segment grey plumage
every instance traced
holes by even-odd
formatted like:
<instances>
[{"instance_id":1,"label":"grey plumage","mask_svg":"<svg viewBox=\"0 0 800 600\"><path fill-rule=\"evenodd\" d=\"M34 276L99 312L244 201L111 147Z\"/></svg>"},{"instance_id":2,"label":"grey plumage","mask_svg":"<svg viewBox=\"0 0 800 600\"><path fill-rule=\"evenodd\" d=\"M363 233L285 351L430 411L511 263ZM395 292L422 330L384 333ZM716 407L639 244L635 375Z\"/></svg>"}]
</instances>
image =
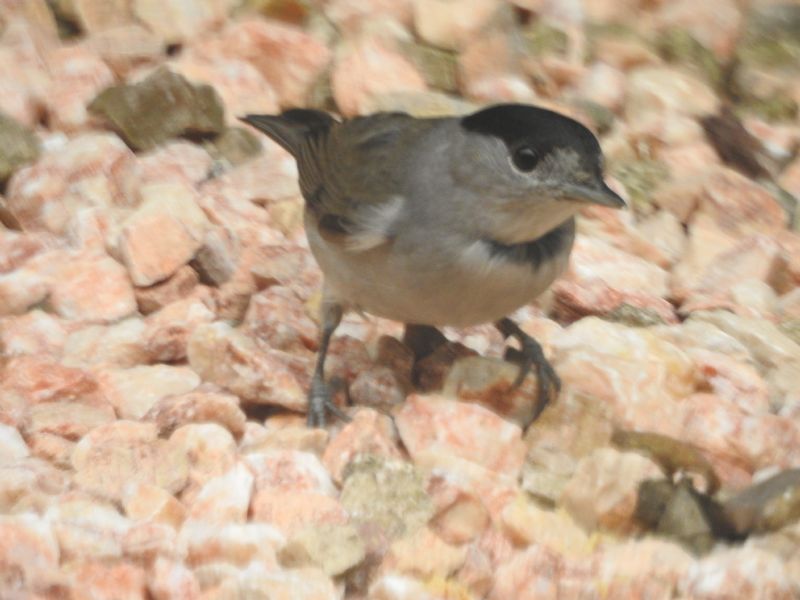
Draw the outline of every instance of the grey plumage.
<instances>
[{"instance_id":1,"label":"grey plumage","mask_svg":"<svg viewBox=\"0 0 800 600\"><path fill-rule=\"evenodd\" d=\"M465 326L494 321L507 335L522 336L521 331L499 325L500 320L544 291L565 268L574 237L574 215L585 201L621 207L622 202L602 181L602 154L595 138L583 125L556 113L522 105L500 105L464 118L417 119L401 113L381 113L339 123L320 111L292 110L278 116L250 116L243 118L287 149L297 159L301 191L306 201L305 224L311 249L325 276L325 305L330 313L323 328L332 333L343 310L359 310L410 324ZM328 398L315 400L312 390L309 422L320 425ZM321 353L317 375L321 380L325 353Z\"/></svg>"}]
</instances>

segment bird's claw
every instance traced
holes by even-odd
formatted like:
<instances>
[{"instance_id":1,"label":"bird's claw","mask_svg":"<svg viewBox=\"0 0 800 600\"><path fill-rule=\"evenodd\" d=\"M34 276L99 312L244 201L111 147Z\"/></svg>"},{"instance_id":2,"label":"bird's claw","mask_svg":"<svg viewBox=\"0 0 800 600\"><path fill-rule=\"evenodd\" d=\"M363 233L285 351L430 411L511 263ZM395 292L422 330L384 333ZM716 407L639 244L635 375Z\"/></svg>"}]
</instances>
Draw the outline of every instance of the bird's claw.
<instances>
[{"instance_id":1,"label":"bird's claw","mask_svg":"<svg viewBox=\"0 0 800 600\"><path fill-rule=\"evenodd\" d=\"M514 391L519 388L533 368L535 368L537 377L537 402L532 419L535 420L549 403L554 402L560 392L561 386L560 379L550 363L544 355L542 348L536 340L517 327L504 324L500 330L506 337L513 336L519 341L521 347L519 350L512 348L507 348L505 358L519 364L519 371L512 385Z\"/></svg>"},{"instance_id":2,"label":"bird's claw","mask_svg":"<svg viewBox=\"0 0 800 600\"><path fill-rule=\"evenodd\" d=\"M350 417L337 405L333 401L333 397L339 386L327 383L320 377L315 375L312 380L308 395L307 414L307 423L309 427L316 428L320 428L325 427L328 413L332 414L343 421L347 422L351 421Z\"/></svg>"}]
</instances>

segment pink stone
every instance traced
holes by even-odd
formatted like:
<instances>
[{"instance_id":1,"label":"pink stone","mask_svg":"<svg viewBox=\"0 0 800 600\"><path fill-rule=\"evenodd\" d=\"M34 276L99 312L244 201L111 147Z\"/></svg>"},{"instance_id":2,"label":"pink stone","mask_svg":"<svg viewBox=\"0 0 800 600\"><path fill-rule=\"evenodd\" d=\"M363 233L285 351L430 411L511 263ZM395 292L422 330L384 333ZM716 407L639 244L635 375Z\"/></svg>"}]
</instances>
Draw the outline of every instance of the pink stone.
<instances>
[{"instance_id":1,"label":"pink stone","mask_svg":"<svg viewBox=\"0 0 800 600\"><path fill-rule=\"evenodd\" d=\"M30 258L46 248L57 245L58 241L54 236L38 233L24 233L11 230L0 229L0 273L7 273L23 265Z\"/></svg>"},{"instance_id":2,"label":"pink stone","mask_svg":"<svg viewBox=\"0 0 800 600\"><path fill-rule=\"evenodd\" d=\"M800 196L800 158L797 158L787 166L781 174L779 181L780 185L789 192L796 197Z\"/></svg>"},{"instance_id":3,"label":"pink stone","mask_svg":"<svg viewBox=\"0 0 800 600\"><path fill-rule=\"evenodd\" d=\"M168 362L180 361L186 359L188 342L194 332L198 327L213 322L217 316L214 311L218 308L207 288L196 288L195 292L183 299L171 303L160 310L148 316L145 321L145 329L142 335L142 341L149 357L153 360Z\"/></svg>"},{"instance_id":4,"label":"pink stone","mask_svg":"<svg viewBox=\"0 0 800 600\"><path fill-rule=\"evenodd\" d=\"M694 367L688 356L675 345L646 329L632 328L591 317L579 321L566 328L553 341L553 363L562 381L562 395L580 394L607 406L618 423L628 423L637 429L654 430L671 435L680 425L679 416L675 414L674 403L694 391L695 381Z\"/></svg>"},{"instance_id":5,"label":"pink stone","mask_svg":"<svg viewBox=\"0 0 800 600\"><path fill-rule=\"evenodd\" d=\"M186 508L171 494L162 488L148 483L136 483L126 488L122 498L122 502L126 516L136 521L161 524L169 526L175 529L179 528L186 516Z\"/></svg>"},{"instance_id":6,"label":"pink stone","mask_svg":"<svg viewBox=\"0 0 800 600\"><path fill-rule=\"evenodd\" d=\"M484 102L508 101L513 102L531 102L535 100L536 94L522 71L521 57L510 43L506 35L496 31L471 38L458 59L460 86L468 98Z\"/></svg>"},{"instance_id":7,"label":"pink stone","mask_svg":"<svg viewBox=\"0 0 800 600\"><path fill-rule=\"evenodd\" d=\"M447 543L428 527L422 527L415 532L396 541L392 544L383 559L380 569L385 572L393 572L411 575L424 579L438 577L445 579L459 569L463 564L466 558L466 547L462 546L458 547Z\"/></svg>"},{"instance_id":8,"label":"pink stone","mask_svg":"<svg viewBox=\"0 0 800 600\"><path fill-rule=\"evenodd\" d=\"M393 20L407 28L411 23L413 17L411 0L374 0L368 4L355 0L331 0L324 5L324 14L343 31L352 32L358 32L361 28L377 18Z\"/></svg>"},{"instance_id":9,"label":"pink stone","mask_svg":"<svg viewBox=\"0 0 800 600\"><path fill-rule=\"evenodd\" d=\"M589 536L579 524L563 511L542 508L521 494L506 506L500 516L499 524L507 536L518 545L523 546L534 544L539 545L559 554L567 556L579 556L587 554L592 545Z\"/></svg>"},{"instance_id":10,"label":"pink stone","mask_svg":"<svg viewBox=\"0 0 800 600\"><path fill-rule=\"evenodd\" d=\"M720 353L702 349L692 349L687 352L697 368L698 374L714 394L725 400L736 403L746 412L750 414L763 414L770 411L770 402L767 384L753 366Z\"/></svg>"},{"instance_id":11,"label":"pink stone","mask_svg":"<svg viewBox=\"0 0 800 600\"><path fill-rule=\"evenodd\" d=\"M143 63L154 62L160 58L164 50L162 42L157 36L138 24L124 24L91 33L82 44L85 48L101 57L119 77L123 77L132 69Z\"/></svg>"},{"instance_id":12,"label":"pink stone","mask_svg":"<svg viewBox=\"0 0 800 600\"><path fill-rule=\"evenodd\" d=\"M356 455L364 453L391 458L402 458L398 446L398 440L390 419L371 409L360 409L354 414L350 423L346 424L327 446L322 459L325 466L337 483L341 483L344 470L350 462Z\"/></svg>"},{"instance_id":13,"label":"pink stone","mask_svg":"<svg viewBox=\"0 0 800 600\"><path fill-rule=\"evenodd\" d=\"M190 520L185 522L179 533L178 541L179 551L186 559L187 566L196 568L200 565L226 563L232 566L245 566L251 563L257 564L261 568L274 572L278 568L276 552L284 543L283 535L277 530L269 525L253 522L221 524Z\"/></svg>"},{"instance_id":14,"label":"pink stone","mask_svg":"<svg viewBox=\"0 0 800 600\"><path fill-rule=\"evenodd\" d=\"M616 111L621 107L624 100L625 76L621 70L604 62L597 61L583 75L577 84L577 94L581 97L589 99L610 110Z\"/></svg>"},{"instance_id":15,"label":"pink stone","mask_svg":"<svg viewBox=\"0 0 800 600\"><path fill-rule=\"evenodd\" d=\"M674 272L671 284L674 296L681 298L689 297L689 301L695 300L695 295L736 304L732 289L737 283L748 280L760 281L769 284L775 283L786 277L786 266L779 245L772 239L764 235L754 235L743 239L728 249L717 253L709 262L707 257L699 266L695 260L697 250L694 244L686 262L680 263Z\"/></svg>"},{"instance_id":16,"label":"pink stone","mask_svg":"<svg viewBox=\"0 0 800 600\"><path fill-rule=\"evenodd\" d=\"M515 554L495 571L494 585L487 599L492 600L503 600L514 598L521 600L533 600L540 597L566 597L568 580L575 577L588 581L592 575L587 566L571 568L565 559L545 546L535 544Z\"/></svg>"},{"instance_id":17,"label":"pink stone","mask_svg":"<svg viewBox=\"0 0 800 600\"><path fill-rule=\"evenodd\" d=\"M216 391L206 391L201 388L185 393L174 395L166 396L156 401L142 418L154 422L158 425L159 435L168 436L179 427L191 423L218 423L227 429L234 437L239 438L244 434L246 418L239 406L239 401L236 396Z\"/></svg>"},{"instance_id":18,"label":"pink stone","mask_svg":"<svg viewBox=\"0 0 800 600\"><path fill-rule=\"evenodd\" d=\"M576 466L575 472L564 488L560 502L582 526L589 530L603 529L625 534L636 532L639 528L635 515L639 485L643 480L661 477L662 471L650 460L637 454L620 452L610 448L600 448L580 460Z\"/></svg>"},{"instance_id":19,"label":"pink stone","mask_svg":"<svg viewBox=\"0 0 800 600\"><path fill-rule=\"evenodd\" d=\"M91 132L79 135L71 139L64 144L47 152L35 163L16 172L8 182L7 197L9 209L26 230L46 230L56 233L62 233L72 217L76 206L102 205L124 205L127 201L120 186L121 175L135 156L115 134Z\"/></svg>"},{"instance_id":20,"label":"pink stone","mask_svg":"<svg viewBox=\"0 0 800 600\"><path fill-rule=\"evenodd\" d=\"M126 23L132 19L132 15L129 0L113 0L106 2L99 2L95 0L73 0L70 5L75 17L83 30L90 33Z\"/></svg>"},{"instance_id":21,"label":"pink stone","mask_svg":"<svg viewBox=\"0 0 800 600\"><path fill-rule=\"evenodd\" d=\"M349 383L353 382L360 373L370 368L373 363L365 344L360 340L348 335L338 335L333 338L329 348L328 359L326 363L326 373L329 378L341 378Z\"/></svg>"},{"instance_id":22,"label":"pink stone","mask_svg":"<svg viewBox=\"0 0 800 600\"><path fill-rule=\"evenodd\" d=\"M660 268L634 255L621 251L598 239L578 236L571 255L569 272L564 276L566 280L581 282L600 279L611 288L620 292L649 293L662 298L667 295L667 272Z\"/></svg>"},{"instance_id":23,"label":"pink stone","mask_svg":"<svg viewBox=\"0 0 800 600\"><path fill-rule=\"evenodd\" d=\"M629 598L636 597L669 597L696 561L686 550L675 543L653 537L647 537L642 539L629 540L620 544L606 544L592 558L598 586L608 591L609 597Z\"/></svg>"},{"instance_id":24,"label":"pink stone","mask_svg":"<svg viewBox=\"0 0 800 600\"><path fill-rule=\"evenodd\" d=\"M85 404L95 406L108 406L107 401L99 391L95 377L90 373L82 369L63 366L51 358L43 356L30 356L24 355L7 360L0 374L0 381L4 392L18 395L23 398L27 406L44 402L78 401Z\"/></svg>"},{"instance_id":25,"label":"pink stone","mask_svg":"<svg viewBox=\"0 0 800 600\"><path fill-rule=\"evenodd\" d=\"M137 156L136 162L130 165L126 175L132 179L126 183L134 189L139 201L144 202L155 194L168 197L175 195L190 196L196 202L196 194L193 189L187 190L181 186L187 184L197 185L207 178L213 163L212 158L204 148L196 144L182 140L172 140L144 154ZM169 184L177 188L149 187L153 184Z\"/></svg>"},{"instance_id":26,"label":"pink stone","mask_svg":"<svg viewBox=\"0 0 800 600\"><path fill-rule=\"evenodd\" d=\"M187 3L181 0L132 0L131 7L134 15L152 31L168 43L179 43L198 36L222 23L225 19L228 3L217 0L201 0Z\"/></svg>"},{"instance_id":27,"label":"pink stone","mask_svg":"<svg viewBox=\"0 0 800 600\"><path fill-rule=\"evenodd\" d=\"M177 446L184 455L188 457L189 465L189 483L181 495L181 500L185 503L190 503L203 485L212 478L223 475L231 470L237 462L236 441L228 430L215 423L190 423L180 427L173 432L169 439L171 443Z\"/></svg>"},{"instance_id":28,"label":"pink stone","mask_svg":"<svg viewBox=\"0 0 800 600\"><path fill-rule=\"evenodd\" d=\"M74 450L76 443L58 435L44 432L42 433L34 433L28 435L27 440L32 456L48 462L59 469L69 469L71 466L71 456Z\"/></svg>"},{"instance_id":29,"label":"pink stone","mask_svg":"<svg viewBox=\"0 0 800 600\"><path fill-rule=\"evenodd\" d=\"M475 404L466 404L449 400L442 397L411 395L396 416L396 423L403 443L415 461L424 455L448 456L459 457L483 466L501 475L515 479L519 475L525 455L525 445L522 441L520 428L505 421L487 409Z\"/></svg>"},{"instance_id":30,"label":"pink stone","mask_svg":"<svg viewBox=\"0 0 800 600\"><path fill-rule=\"evenodd\" d=\"M579 281L572 281L568 279L557 280L553 287L553 313L562 321L571 322L588 315L607 315L624 304L640 309L644 309L659 317L666 323L674 323L678 321L674 308L666 299L658 297L648 292L622 291L613 288L599 278L592 278Z\"/></svg>"},{"instance_id":31,"label":"pink stone","mask_svg":"<svg viewBox=\"0 0 800 600\"><path fill-rule=\"evenodd\" d=\"M294 450L282 450L274 449L261 452L250 453L245 456L245 463L255 476L255 492L267 490L282 491L304 491L320 493L332 497L336 495L336 491L328 474L319 459L312 453Z\"/></svg>"},{"instance_id":32,"label":"pink stone","mask_svg":"<svg viewBox=\"0 0 800 600\"><path fill-rule=\"evenodd\" d=\"M360 372L349 387L349 396L352 404L388 412L405 401L409 387L409 378L400 376L392 369L382 366L374 366L364 371Z\"/></svg>"},{"instance_id":33,"label":"pink stone","mask_svg":"<svg viewBox=\"0 0 800 600\"><path fill-rule=\"evenodd\" d=\"M198 55L218 55L245 60L254 65L278 95L280 105L285 107L305 105L311 87L330 60L331 52L327 47L299 28L274 21L249 19L230 23L218 37L210 39L206 44L194 45Z\"/></svg>"},{"instance_id":34,"label":"pink stone","mask_svg":"<svg viewBox=\"0 0 800 600\"><path fill-rule=\"evenodd\" d=\"M132 524L128 519L121 515L114 505L109 502L103 501L81 492L72 491L61 495L47 509L45 517L51 524L58 538L61 554L61 560L65 563L78 560L112 560L120 558L122 554L122 540Z\"/></svg>"},{"instance_id":35,"label":"pink stone","mask_svg":"<svg viewBox=\"0 0 800 600\"><path fill-rule=\"evenodd\" d=\"M694 563L678 584L679 593L701 600L708 600L725 597L746 597L761 596L765 598L788 599L794 597L796 587L783 561L776 555L756 548L741 547L721 550Z\"/></svg>"},{"instance_id":36,"label":"pink stone","mask_svg":"<svg viewBox=\"0 0 800 600\"><path fill-rule=\"evenodd\" d=\"M263 450L276 449L297 450L312 453L321 458L329 440L329 431L318 428L308 428L304 416L289 414L271 416L265 421L263 431L259 432L258 437L242 443L242 450L248 452L258 452Z\"/></svg>"},{"instance_id":37,"label":"pink stone","mask_svg":"<svg viewBox=\"0 0 800 600\"><path fill-rule=\"evenodd\" d=\"M226 109L226 118L230 124L240 124L236 116L255 113L262 114L272 114L280 111L278 95L259 70L252 64L246 60L205 52L201 49L197 52L193 52L191 46L188 52L174 63L174 70L193 82L211 84L220 96Z\"/></svg>"},{"instance_id":38,"label":"pink stone","mask_svg":"<svg viewBox=\"0 0 800 600\"><path fill-rule=\"evenodd\" d=\"M155 312L169 304L185 297L198 285L199 279L196 272L187 265L180 268L166 280L152 286L135 289L136 300L140 312L146 315Z\"/></svg>"},{"instance_id":39,"label":"pink stone","mask_svg":"<svg viewBox=\"0 0 800 600\"><path fill-rule=\"evenodd\" d=\"M0 464L10 464L15 463L19 459L25 458L30 454L29 449L19 432L15 427L0 423Z\"/></svg>"},{"instance_id":40,"label":"pink stone","mask_svg":"<svg viewBox=\"0 0 800 600\"><path fill-rule=\"evenodd\" d=\"M268 523L287 535L313 524L345 524L348 520L347 513L338 500L328 495L310 491L306 491L265 489L254 494L251 506L252 520L263 523Z\"/></svg>"},{"instance_id":41,"label":"pink stone","mask_svg":"<svg viewBox=\"0 0 800 600\"><path fill-rule=\"evenodd\" d=\"M108 369L98 372L98 381L105 396L114 407L122 419L140 419L160 400L168 396L190 392L200 384L200 379L189 367L178 367L159 364L157 365L142 365L125 369Z\"/></svg>"},{"instance_id":42,"label":"pink stone","mask_svg":"<svg viewBox=\"0 0 800 600\"><path fill-rule=\"evenodd\" d=\"M109 405L92 406L75 402L62 402L38 403L30 407L26 413L25 424L26 434L48 433L76 441L85 435L95 427L112 422L115 418L114 408Z\"/></svg>"},{"instance_id":43,"label":"pink stone","mask_svg":"<svg viewBox=\"0 0 800 600\"><path fill-rule=\"evenodd\" d=\"M263 404L272 404L299 411L305 410L306 398L304 383L297 377L301 375L292 363L299 366L296 358L276 350L260 349L250 337L222 322L198 326L189 340L187 351L189 364L204 380L224 387L247 401Z\"/></svg>"},{"instance_id":44,"label":"pink stone","mask_svg":"<svg viewBox=\"0 0 800 600\"><path fill-rule=\"evenodd\" d=\"M147 286L162 281L170 276L189 261L201 246L201 242L193 237L190 231L177 219L167 212L149 212L135 213L124 223L120 240L120 252L134 283L138 286Z\"/></svg>"},{"instance_id":45,"label":"pink stone","mask_svg":"<svg viewBox=\"0 0 800 600\"><path fill-rule=\"evenodd\" d=\"M333 96L341 112L348 117L369 112L370 101L377 95L400 91L413 92L425 91L426 87L425 81L415 67L401 54L383 41L373 38L364 38L348 43L337 58L331 78Z\"/></svg>"},{"instance_id":46,"label":"pink stone","mask_svg":"<svg viewBox=\"0 0 800 600\"><path fill-rule=\"evenodd\" d=\"M484 29L498 10L498 5L491 0L461 0L453 1L431 0L416 0L412 1L415 28L418 34L423 40L432 45L452 50L461 48Z\"/></svg>"},{"instance_id":47,"label":"pink stone","mask_svg":"<svg viewBox=\"0 0 800 600\"><path fill-rule=\"evenodd\" d=\"M708 49L712 50L718 59L722 61L729 59L734 51L740 36L743 18L742 10L734 0L725 0L715 3L713 7L706 5L699 5L689 0L680 0L659 6L653 17L655 29L668 28L679 28L688 32Z\"/></svg>"},{"instance_id":48,"label":"pink stone","mask_svg":"<svg viewBox=\"0 0 800 600\"><path fill-rule=\"evenodd\" d=\"M151 483L174 493L182 489L186 484L188 475L187 456L177 443L156 438L156 429L154 424L121 420L96 427L80 440L72 456L72 464L76 472L74 480L78 487L93 494L112 499L120 499L128 485L136 483Z\"/></svg>"},{"instance_id":49,"label":"pink stone","mask_svg":"<svg viewBox=\"0 0 800 600\"><path fill-rule=\"evenodd\" d=\"M265 343L268 347L289 352L296 352L316 348L319 334L317 326L306 313L302 302L290 288L278 285L269 287L251 297L243 326L243 330L260 342Z\"/></svg>"},{"instance_id":50,"label":"pink stone","mask_svg":"<svg viewBox=\"0 0 800 600\"><path fill-rule=\"evenodd\" d=\"M133 317L108 325L90 325L74 330L67 339L64 348L64 364L86 368L126 368L150 362L142 338L145 327L142 319Z\"/></svg>"},{"instance_id":51,"label":"pink stone","mask_svg":"<svg viewBox=\"0 0 800 600\"><path fill-rule=\"evenodd\" d=\"M86 107L100 92L114 83L114 77L108 66L96 55L86 48L79 46L61 47L48 58L49 67L56 75L47 90L44 99L49 118L49 127L65 131L72 131L84 128L89 124L90 118Z\"/></svg>"},{"instance_id":52,"label":"pink stone","mask_svg":"<svg viewBox=\"0 0 800 600\"><path fill-rule=\"evenodd\" d=\"M40 581L52 576L58 568L59 558L59 548L58 543L49 523L31 512L13 515L0 515L0 563L3 567L3 575L0 580L4 588L9 591L15 586L31 589Z\"/></svg>"},{"instance_id":53,"label":"pink stone","mask_svg":"<svg viewBox=\"0 0 800 600\"><path fill-rule=\"evenodd\" d=\"M23 314L33 306L41 302L47 297L49 290L49 282L38 273L24 267L10 273L0 274L0 316Z\"/></svg>"},{"instance_id":54,"label":"pink stone","mask_svg":"<svg viewBox=\"0 0 800 600\"><path fill-rule=\"evenodd\" d=\"M632 71L627 81L625 113L630 123L640 126L649 120L664 119L666 115L676 114L681 115L703 115L716 112L718 100L710 87L700 80L671 66L646 66Z\"/></svg>"},{"instance_id":55,"label":"pink stone","mask_svg":"<svg viewBox=\"0 0 800 600\"><path fill-rule=\"evenodd\" d=\"M180 562L171 560L160 555L155 561L148 578L148 589L155 600L194 600L199 598L201 594L200 585L192 571Z\"/></svg>"},{"instance_id":56,"label":"pink stone","mask_svg":"<svg viewBox=\"0 0 800 600\"><path fill-rule=\"evenodd\" d=\"M80 590L80 594L99 600L144 600L146 596L146 576L144 570L139 566L124 562L108 564L99 562L84 562L71 565L70 572L73 589Z\"/></svg>"},{"instance_id":57,"label":"pink stone","mask_svg":"<svg viewBox=\"0 0 800 600\"><path fill-rule=\"evenodd\" d=\"M151 562L159 555L172 556L176 555L175 530L172 526L162 523L144 521L132 524L123 537L121 541L122 552L125 557L134 561L140 561L146 564Z\"/></svg>"},{"instance_id":58,"label":"pink stone","mask_svg":"<svg viewBox=\"0 0 800 600\"><path fill-rule=\"evenodd\" d=\"M136 303L132 285L124 268L117 262L106 255L78 255L60 267L57 275L52 284L49 303L57 314L67 319L100 322L114 321L129 315L136 310Z\"/></svg>"},{"instance_id":59,"label":"pink stone","mask_svg":"<svg viewBox=\"0 0 800 600\"><path fill-rule=\"evenodd\" d=\"M43 512L52 501L56 495L66 491L70 484L65 471L41 459L31 457L18 460L9 465L0 465L0 509L5 514L22 511L26 512L30 511Z\"/></svg>"},{"instance_id":60,"label":"pink stone","mask_svg":"<svg viewBox=\"0 0 800 600\"><path fill-rule=\"evenodd\" d=\"M239 462L226 473L209 479L204 483L192 500L188 508L188 518L207 523L216 522L222 524L236 522L242 523L246 521L252 493L254 478L252 473L243 463Z\"/></svg>"},{"instance_id":61,"label":"pink stone","mask_svg":"<svg viewBox=\"0 0 800 600\"><path fill-rule=\"evenodd\" d=\"M445 541L451 544L463 544L474 540L484 532L490 521L490 516L479 491L458 477L445 473L440 472L431 475L428 480L426 490L434 505L435 514L428 525Z\"/></svg>"}]
</instances>

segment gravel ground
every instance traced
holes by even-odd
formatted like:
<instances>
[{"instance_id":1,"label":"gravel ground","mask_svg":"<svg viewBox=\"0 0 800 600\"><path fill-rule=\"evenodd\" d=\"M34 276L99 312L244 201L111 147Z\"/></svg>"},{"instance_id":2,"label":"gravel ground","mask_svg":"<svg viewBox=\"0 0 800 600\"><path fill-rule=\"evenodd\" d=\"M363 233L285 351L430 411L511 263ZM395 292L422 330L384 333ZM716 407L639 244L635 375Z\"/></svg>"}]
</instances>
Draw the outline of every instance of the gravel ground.
<instances>
[{"instance_id":1,"label":"gravel ground","mask_svg":"<svg viewBox=\"0 0 800 600\"><path fill-rule=\"evenodd\" d=\"M800 597L800 199L800 3L769 0L563 0L0 0L0 599L367 599L371 600L603 598L787 599ZM504 342L491 326L446 332L450 340L416 363L397 323L348 314L332 346L328 373L344 382L337 398L353 420L309 430L302 415L317 343L320 274L306 247L295 163L281 148L237 122L236 115L310 105L347 117L391 108L419 115L458 114L498 101L528 102L565 112L599 132L610 185L629 201L630 211L585 208L568 272L542 297L513 316L540 341L564 384L559 398L529 427L537 399L535 376L511 390L517 367L502 360Z\"/></svg>"}]
</instances>

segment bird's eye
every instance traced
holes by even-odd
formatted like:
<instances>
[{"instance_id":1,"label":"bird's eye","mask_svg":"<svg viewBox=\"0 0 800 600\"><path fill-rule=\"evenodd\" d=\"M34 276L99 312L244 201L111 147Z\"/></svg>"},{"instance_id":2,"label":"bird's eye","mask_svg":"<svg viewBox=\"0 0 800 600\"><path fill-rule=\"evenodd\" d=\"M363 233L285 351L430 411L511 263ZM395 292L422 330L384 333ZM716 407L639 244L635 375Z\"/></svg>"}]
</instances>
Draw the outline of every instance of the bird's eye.
<instances>
[{"instance_id":1,"label":"bird's eye","mask_svg":"<svg viewBox=\"0 0 800 600\"><path fill-rule=\"evenodd\" d=\"M539 160L539 155L534 149L528 146L522 146L515 150L512 156L513 165L522 172L531 172L535 167Z\"/></svg>"}]
</instances>

